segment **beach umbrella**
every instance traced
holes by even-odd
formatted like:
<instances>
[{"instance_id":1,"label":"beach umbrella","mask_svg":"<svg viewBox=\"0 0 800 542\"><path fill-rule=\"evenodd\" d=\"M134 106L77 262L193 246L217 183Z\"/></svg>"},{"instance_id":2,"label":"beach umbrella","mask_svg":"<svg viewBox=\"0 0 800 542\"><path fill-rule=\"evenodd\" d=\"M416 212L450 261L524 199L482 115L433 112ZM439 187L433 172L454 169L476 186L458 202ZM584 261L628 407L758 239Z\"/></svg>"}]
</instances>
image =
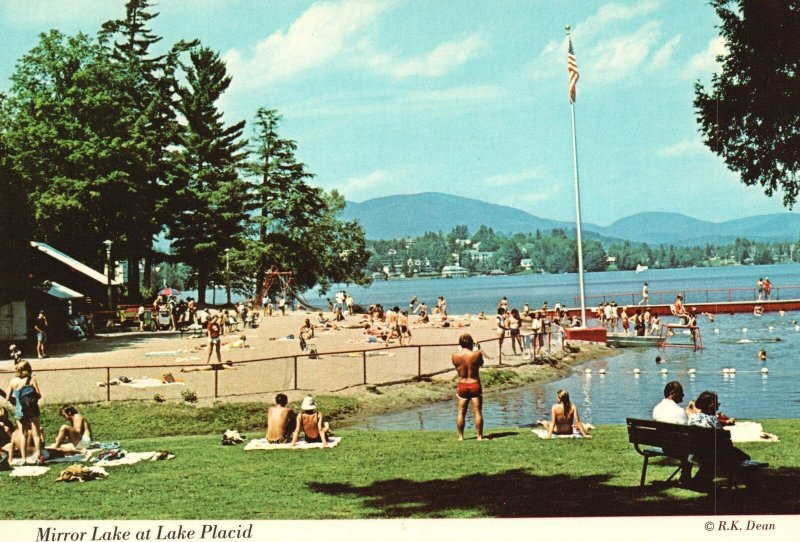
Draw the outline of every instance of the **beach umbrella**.
<instances>
[{"instance_id":1,"label":"beach umbrella","mask_svg":"<svg viewBox=\"0 0 800 542\"><path fill-rule=\"evenodd\" d=\"M167 296L178 296L183 295L181 291L175 288L170 287L166 287L164 288L158 292L158 295Z\"/></svg>"}]
</instances>

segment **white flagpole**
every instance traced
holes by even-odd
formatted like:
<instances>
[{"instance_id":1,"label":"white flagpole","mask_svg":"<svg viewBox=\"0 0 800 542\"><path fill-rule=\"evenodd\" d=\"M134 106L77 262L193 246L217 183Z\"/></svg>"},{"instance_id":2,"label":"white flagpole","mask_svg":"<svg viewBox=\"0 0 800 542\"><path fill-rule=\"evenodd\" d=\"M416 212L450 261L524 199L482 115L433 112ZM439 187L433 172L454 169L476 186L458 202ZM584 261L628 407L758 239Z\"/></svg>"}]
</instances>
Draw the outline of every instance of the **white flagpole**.
<instances>
[{"instance_id":1,"label":"white flagpole","mask_svg":"<svg viewBox=\"0 0 800 542\"><path fill-rule=\"evenodd\" d=\"M581 309L581 327L586 327L586 317L585 294L582 240L580 203L579 179L578 166L577 144L575 114L575 108L574 101L570 100L572 132L574 177L576 216L576 233L578 261L579 281ZM566 24L565 29L569 37L570 32L570 26Z\"/></svg>"}]
</instances>

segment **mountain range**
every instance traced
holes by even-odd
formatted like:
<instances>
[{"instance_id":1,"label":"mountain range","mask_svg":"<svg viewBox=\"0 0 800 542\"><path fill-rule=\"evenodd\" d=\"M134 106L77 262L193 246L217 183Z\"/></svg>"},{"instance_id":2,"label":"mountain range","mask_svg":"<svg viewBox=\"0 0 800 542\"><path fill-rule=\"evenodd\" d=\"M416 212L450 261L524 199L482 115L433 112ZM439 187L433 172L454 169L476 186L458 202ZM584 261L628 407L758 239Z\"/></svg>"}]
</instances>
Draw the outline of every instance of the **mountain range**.
<instances>
[{"instance_id":1,"label":"mountain range","mask_svg":"<svg viewBox=\"0 0 800 542\"><path fill-rule=\"evenodd\" d=\"M510 233L546 232L555 228L574 230L575 221L561 221L539 217L516 208L484 202L479 200L435 192L427 192L413 195L392 195L359 202L347 202L343 215L346 220L356 220L364 227L367 239L389 239L420 236L429 231L447 233L458 224L466 224L472 234L483 224L497 232ZM588 238L595 238L604 241L619 239L656 245L663 244L681 245L730 244L738 237L758 241L796 241L800 235L800 214L788 212L762 215L720 222L713 222L692 218L675 212L642 212L620 219L606 227L584 222L581 228Z\"/></svg>"}]
</instances>

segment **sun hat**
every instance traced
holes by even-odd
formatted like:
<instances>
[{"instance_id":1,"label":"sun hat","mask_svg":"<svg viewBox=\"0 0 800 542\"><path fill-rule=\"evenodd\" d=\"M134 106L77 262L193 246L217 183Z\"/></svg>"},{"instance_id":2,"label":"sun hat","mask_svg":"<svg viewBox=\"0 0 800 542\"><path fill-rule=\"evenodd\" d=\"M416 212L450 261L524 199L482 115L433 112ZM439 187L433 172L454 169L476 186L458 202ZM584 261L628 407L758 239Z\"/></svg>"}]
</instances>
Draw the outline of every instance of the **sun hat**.
<instances>
[{"instance_id":1,"label":"sun hat","mask_svg":"<svg viewBox=\"0 0 800 542\"><path fill-rule=\"evenodd\" d=\"M313 411L317 409L316 403L313 397L307 396L302 400L301 411Z\"/></svg>"}]
</instances>

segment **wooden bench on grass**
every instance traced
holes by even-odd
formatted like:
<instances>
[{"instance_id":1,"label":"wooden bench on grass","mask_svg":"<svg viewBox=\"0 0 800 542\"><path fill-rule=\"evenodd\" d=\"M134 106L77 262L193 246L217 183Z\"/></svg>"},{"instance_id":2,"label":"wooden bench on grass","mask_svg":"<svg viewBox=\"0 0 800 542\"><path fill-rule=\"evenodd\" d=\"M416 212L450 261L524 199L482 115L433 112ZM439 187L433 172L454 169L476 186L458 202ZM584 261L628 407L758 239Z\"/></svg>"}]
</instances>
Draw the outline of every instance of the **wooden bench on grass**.
<instances>
[{"instance_id":1,"label":"wooden bench on grass","mask_svg":"<svg viewBox=\"0 0 800 542\"><path fill-rule=\"evenodd\" d=\"M626 418L629 441L643 458L643 466L639 485L644 486L648 464L651 458L663 457L677 460L679 465L666 481L672 480L679 472L681 482L686 482L691 478L692 461L698 451L716 450L732 446L730 431L646 420ZM735 466L736 475L744 480L748 480L753 472L768 467L768 463L748 460Z\"/></svg>"}]
</instances>

